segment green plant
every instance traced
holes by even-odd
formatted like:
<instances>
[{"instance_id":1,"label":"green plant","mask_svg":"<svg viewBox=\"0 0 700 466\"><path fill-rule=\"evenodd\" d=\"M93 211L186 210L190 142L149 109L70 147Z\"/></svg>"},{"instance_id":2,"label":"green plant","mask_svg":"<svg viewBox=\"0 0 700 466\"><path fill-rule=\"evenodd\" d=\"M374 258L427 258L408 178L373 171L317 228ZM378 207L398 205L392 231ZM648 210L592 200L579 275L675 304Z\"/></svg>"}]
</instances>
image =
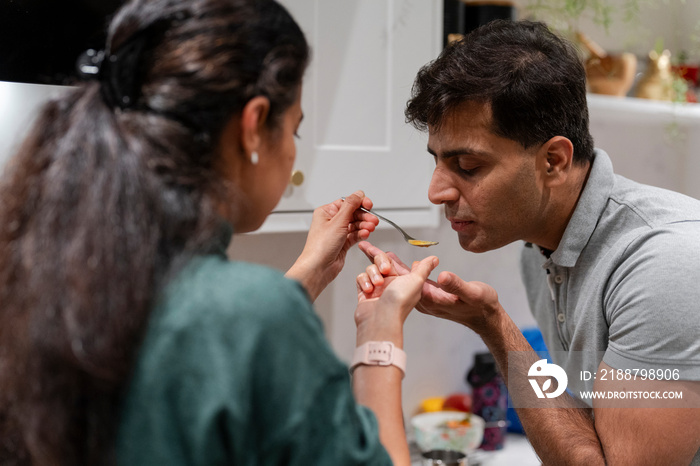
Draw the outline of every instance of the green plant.
<instances>
[{"instance_id":1,"label":"green plant","mask_svg":"<svg viewBox=\"0 0 700 466\"><path fill-rule=\"evenodd\" d=\"M677 15L684 15L683 11L684 5L693 6L695 1L680 0L521 0L521 10L523 17L546 22L551 28L572 39L578 31L592 34L604 32L609 35L617 27L627 32L627 36L622 35L616 30L618 51L650 42L654 38L646 35L649 29L641 22L649 20L649 10L661 13L665 10L675 11ZM677 50L672 50L674 63L680 62L678 55L683 49L687 59L696 63L700 60L700 20L698 20L692 31L687 31L687 35ZM643 56L646 52L636 49L637 56ZM591 31L592 25L597 27ZM674 30L669 34L677 34Z\"/></svg>"},{"instance_id":2,"label":"green plant","mask_svg":"<svg viewBox=\"0 0 700 466\"><path fill-rule=\"evenodd\" d=\"M638 20L640 9L645 6L668 0L624 0L621 5L615 5L609 0L530 0L525 7L525 11L535 19L547 22L552 28L562 31L576 31L580 18L587 18L608 30L617 19L626 22Z\"/></svg>"}]
</instances>

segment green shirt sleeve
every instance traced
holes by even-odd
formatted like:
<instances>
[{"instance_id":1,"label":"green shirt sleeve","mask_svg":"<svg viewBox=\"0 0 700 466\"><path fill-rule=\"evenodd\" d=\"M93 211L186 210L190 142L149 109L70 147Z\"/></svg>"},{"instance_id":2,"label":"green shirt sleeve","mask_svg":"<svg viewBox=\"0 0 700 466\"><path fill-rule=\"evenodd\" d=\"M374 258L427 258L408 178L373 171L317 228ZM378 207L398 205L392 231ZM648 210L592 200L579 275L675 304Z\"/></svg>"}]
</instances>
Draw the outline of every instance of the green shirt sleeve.
<instances>
[{"instance_id":1,"label":"green shirt sleeve","mask_svg":"<svg viewBox=\"0 0 700 466\"><path fill-rule=\"evenodd\" d=\"M324 337L321 324L301 286L283 277L279 272L249 264L228 262L222 257L211 256L195 260L169 285L155 310L137 362L133 379L125 398L117 446L119 464L218 465L390 465L391 461L379 441L376 419L369 410L356 404L351 391L347 368L334 354Z\"/></svg>"}]
</instances>

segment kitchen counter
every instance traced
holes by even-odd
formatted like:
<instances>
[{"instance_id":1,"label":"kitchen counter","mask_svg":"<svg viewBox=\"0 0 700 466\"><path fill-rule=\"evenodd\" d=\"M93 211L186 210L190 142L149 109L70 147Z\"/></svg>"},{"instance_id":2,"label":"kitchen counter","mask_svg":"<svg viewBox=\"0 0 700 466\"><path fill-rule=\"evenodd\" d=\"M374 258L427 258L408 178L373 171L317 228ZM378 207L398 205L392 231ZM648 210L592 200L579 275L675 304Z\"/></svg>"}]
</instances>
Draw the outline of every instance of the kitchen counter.
<instances>
[{"instance_id":1,"label":"kitchen counter","mask_svg":"<svg viewBox=\"0 0 700 466\"><path fill-rule=\"evenodd\" d=\"M469 466L510 466L514 465L523 466L539 466L541 462L527 439L524 435L509 433L506 438L503 449L496 451L486 451L478 450L469 456ZM416 448L412 448L412 466L421 466L420 455Z\"/></svg>"}]
</instances>

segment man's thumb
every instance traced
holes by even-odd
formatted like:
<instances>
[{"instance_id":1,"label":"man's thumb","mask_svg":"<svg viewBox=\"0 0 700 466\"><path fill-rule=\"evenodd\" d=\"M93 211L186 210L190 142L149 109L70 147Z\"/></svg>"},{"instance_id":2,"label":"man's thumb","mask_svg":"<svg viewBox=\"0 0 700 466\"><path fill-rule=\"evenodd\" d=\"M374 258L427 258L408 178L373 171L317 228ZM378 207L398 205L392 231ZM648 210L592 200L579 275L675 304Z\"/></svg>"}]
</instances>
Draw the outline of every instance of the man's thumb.
<instances>
[{"instance_id":1,"label":"man's thumb","mask_svg":"<svg viewBox=\"0 0 700 466\"><path fill-rule=\"evenodd\" d=\"M438 284L440 288L447 292L462 297L462 285L463 281L459 277L453 273L449 272L442 272L438 278Z\"/></svg>"}]
</instances>

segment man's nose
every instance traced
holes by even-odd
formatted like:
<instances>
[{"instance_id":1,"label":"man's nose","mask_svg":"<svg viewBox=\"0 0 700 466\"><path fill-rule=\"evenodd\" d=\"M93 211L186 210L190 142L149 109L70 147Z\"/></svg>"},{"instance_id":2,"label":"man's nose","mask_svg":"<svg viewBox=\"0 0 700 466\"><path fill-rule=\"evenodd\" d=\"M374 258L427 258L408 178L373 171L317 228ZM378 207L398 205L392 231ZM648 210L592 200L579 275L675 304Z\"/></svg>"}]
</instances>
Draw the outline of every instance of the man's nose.
<instances>
[{"instance_id":1,"label":"man's nose","mask_svg":"<svg viewBox=\"0 0 700 466\"><path fill-rule=\"evenodd\" d=\"M456 201L459 199L459 192L455 186L449 172L447 172L439 166L437 166L433 173L429 187L428 194L429 200L434 204L439 205Z\"/></svg>"}]
</instances>

